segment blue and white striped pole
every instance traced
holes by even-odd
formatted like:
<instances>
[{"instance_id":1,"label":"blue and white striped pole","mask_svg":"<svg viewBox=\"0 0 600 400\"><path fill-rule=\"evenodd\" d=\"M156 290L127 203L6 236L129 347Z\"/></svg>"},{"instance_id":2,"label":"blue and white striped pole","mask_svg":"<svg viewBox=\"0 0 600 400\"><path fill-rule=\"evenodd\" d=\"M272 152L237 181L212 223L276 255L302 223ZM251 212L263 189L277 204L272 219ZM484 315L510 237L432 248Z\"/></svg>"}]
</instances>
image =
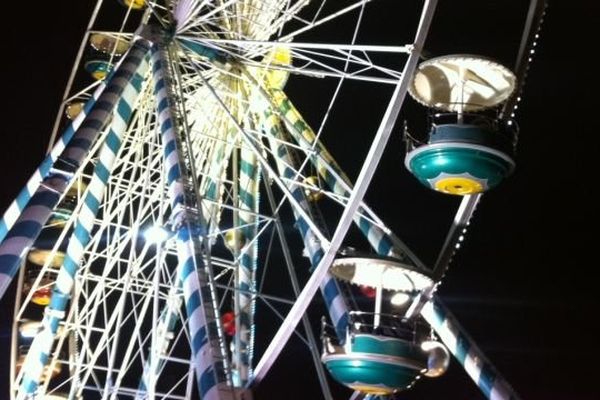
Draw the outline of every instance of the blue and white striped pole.
<instances>
[{"instance_id":1,"label":"blue and white striped pole","mask_svg":"<svg viewBox=\"0 0 600 400\"><path fill-rule=\"evenodd\" d=\"M101 82L76 118L71 122L55 145L28 181L26 185L20 192L16 198L9 206L0 220L0 241L2 241L21 213L37 189L44 178L46 178L54 163L73 137L76 131L89 113L98 98L104 90L106 86L106 80Z\"/></svg>"},{"instance_id":2,"label":"blue and white striped pole","mask_svg":"<svg viewBox=\"0 0 600 400\"><path fill-rule=\"evenodd\" d=\"M309 208L303 187L289 182L298 179L295 171L291 168L295 163L288 149L282 142L285 138L278 117L267 108L263 112L261 120L263 129L269 136L269 143L276 161L279 173L286 178L286 184L297 202L308 212ZM337 282L333 276L327 274L320 286L330 317L340 343L345 342L348 320L348 308ZM312 266L317 266L324 254L323 250L318 239L303 218L294 210L296 221L296 226L301 235Z\"/></svg>"},{"instance_id":3,"label":"blue and white striped pole","mask_svg":"<svg viewBox=\"0 0 600 400\"><path fill-rule=\"evenodd\" d=\"M23 378L17 399L23 399L34 394L37 388L44 369L47 364L59 324L65 315L67 304L70 299L76 273L83 257L84 250L90 239L93 227L94 220L101 204L111 171L132 113L132 109L140 92L143 80L149 67L148 56L140 64L137 70L123 91L122 96L117 105L116 111L111 123L111 127L99 154L99 158L83 202L83 206L75 224L75 231L70 237L64 262L59 271L53 291L51 301L45 312L41 330L34 338L23 366Z\"/></svg>"},{"instance_id":4,"label":"blue and white striped pole","mask_svg":"<svg viewBox=\"0 0 600 400\"><path fill-rule=\"evenodd\" d=\"M182 282L185 306L187 312L193 363L200 395L203 400L218 400L233 399L234 394L228 380L224 351L221 340L214 300L214 293L210 285L199 242L203 235L204 228L196 215L192 215L186 208L188 206L197 208L197 204L186 204L186 194L183 181L187 172L180 157L181 150L177 135L173 100L170 94L171 84L168 68L168 57L164 54L165 50L161 44L152 46L153 73L159 125L163 142L165 170L167 175L168 192L171 203L173 225L177 235L178 275Z\"/></svg>"},{"instance_id":5,"label":"blue and white striped pole","mask_svg":"<svg viewBox=\"0 0 600 400\"><path fill-rule=\"evenodd\" d=\"M16 220L35 192L43 179L47 176L51 169L53 164L68 144L77 130L91 110L95 103L106 87L107 82L112 78L113 72L104 80L99 83L91 98L87 101L80 113L76 117L67 127L60 138L34 173L30 178L15 200L11 203L0 220L0 241L4 238L9 229L13 226ZM119 67L120 63L118 63L117 68Z\"/></svg>"},{"instance_id":6,"label":"blue and white striped pole","mask_svg":"<svg viewBox=\"0 0 600 400\"><path fill-rule=\"evenodd\" d=\"M436 332L445 345L488 399L493 400L520 400L519 396L495 368L470 337L464 331L454 316L443 305L440 301L434 298L423 307L421 314Z\"/></svg>"},{"instance_id":7,"label":"blue and white striped pole","mask_svg":"<svg viewBox=\"0 0 600 400\"><path fill-rule=\"evenodd\" d=\"M46 177L35 192L21 214L0 244L0 297L1 299L19 268L22 259L31 247L55 208L66 189L74 174L81 165L101 131L106 125L126 86L133 76L149 47L148 41L137 40L127 54L90 113L86 117L62 153L52 165L51 174Z\"/></svg>"},{"instance_id":8,"label":"blue and white striped pole","mask_svg":"<svg viewBox=\"0 0 600 400\"><path fill-rule=\"evenodd\" d=\"M238 226L244 240L244 245L240 250L237 288L240 289L236 296L239 303L236 309L240 311L237 317L235 352L233 359L236 360L235 368L239 382L234 383L244 387L251 373L254 345L254 317L256 297L256 274L258 251L256 237L258 230L258 220L256 215L259 211L259 186L260 168L258 160L254 152L242 145L240 153L239 181Z\"/></svg>"},{"instance_id":9,"label":"blue and white striped pole","mask_svg":"<svg viewBox=\"0 0 600 400\"><path fill-rule=\"evenodd\" d=\"M312 151L314 146L317 155L310 158L319 173L332 192L339 196L346 198L350 196L350 192L346 188L351 188L351 182L322 143L318 141L314 132L304 120L301 115L288 98L283 90L276 88L270 88L264 93L271 98L272 105L278 112L293 138L304 150ZM405 252L395 246L393 240L384 230L360 214L365 214L364 208L360 207L354 221L365 236L373 248L380 255L406 259ZM340 184L342 180L345 185Z\"/></svg>"},{"instance_id":10,"label":"blue and white striped pole","mask_svg":"<svg viewBox=\"0 0 600 400\"><path fill-rule=\"evenodd\" d=\"M230 129L223 141L217 139L212 146L211 150L208 173L204 175L200 187L200 194L202 198L208 200L207 204L203 204L202 209L203 216L208 225L209 233L213 234L217 231L221 216L220 206L225 188L223 183L227 169L229 160L233 149L235 130Z\"/></svg>"}]
</instances>

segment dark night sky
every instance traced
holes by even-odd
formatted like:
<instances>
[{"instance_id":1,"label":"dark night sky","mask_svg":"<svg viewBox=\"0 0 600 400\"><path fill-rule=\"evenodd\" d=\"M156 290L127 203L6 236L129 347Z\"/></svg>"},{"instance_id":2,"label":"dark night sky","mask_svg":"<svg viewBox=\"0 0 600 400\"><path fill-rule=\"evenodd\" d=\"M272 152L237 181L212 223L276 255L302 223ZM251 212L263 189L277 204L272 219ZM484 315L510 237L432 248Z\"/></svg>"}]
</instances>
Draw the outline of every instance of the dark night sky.
<instances>
[{"instance_id":1,"label":"dark night sky","mask_svg":"<svg viewBox=\"0 0 600 400\"><path fill-rule=\"evenodd\" d=\"M485 196L475 215L464 248L458 253L439 293L497 367L526 400L589 400L599 398L595 378L598 330L591 325L597 303L594 295L598 213L592 194L597 178L592 170L600 147L592 129L596 119L592 96L597 89L594 63L589 61L593 48L600 7L591 1L551 2L517 116L521 129L516 171L504 184ZM0 137L0 169L3 173L0 206L3 210L23 186L43 156L58 104L93 2L56 2L51 13L30 3L26 11L2 23L0 75L4 86L3 127ZM434 259L453 216L448 211L449 200L422 188L404 171L399 133L395 132L367 198L387 223L427 262ZM434 54L469 53L489 55L512 65L518 46L518 39L527 1L441 1L426 48ZM479 392L459 366L454 362L448 374L436 381L421 383L400 399L483 399ZM9 322L12 311L5 298L0 305L0 348L8 349ZM278 385L266 398L285 396L292 400L301 381L285 387ZM0 359L0 387L6 395L8 358ZM332 152L342 160L354 157L348 146L332 145ZM271 381L290 380L291 371L282 367ZM402 191L394 193L387 189L390 180L398 180Z\"/></svg>"}]
</instances>

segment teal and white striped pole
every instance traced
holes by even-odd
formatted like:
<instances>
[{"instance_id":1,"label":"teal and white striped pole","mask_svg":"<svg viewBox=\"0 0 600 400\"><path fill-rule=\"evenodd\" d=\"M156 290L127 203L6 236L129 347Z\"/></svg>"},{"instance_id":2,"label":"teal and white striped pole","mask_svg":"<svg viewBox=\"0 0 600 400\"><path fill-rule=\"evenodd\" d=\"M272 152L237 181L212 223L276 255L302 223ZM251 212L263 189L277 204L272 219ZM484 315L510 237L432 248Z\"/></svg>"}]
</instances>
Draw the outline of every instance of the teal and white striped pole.
<instances>
[{"instance_id":1,"label":"teal and white striped pole","mask_svg":"<svg viewBox=\"0 0 600 400\"><path fill-rule=\"evenodd\" d=\"M254 345L254 317L256 298L256 275L258 251L258 244L256 238L258 230L259 195L260 171L259 163L254 152L242 145L240 153L238 208L238 229L244 239L244 244L240 251L236 288L240 289L235 298L240 302L237 307L238 313L237 318L235 351L233 359L236 361L235 368L239 382L234 382L242 387L246 384L251 373Z\"/></svg>"},{"instance_id":2,"label":"teal and white striped pole","mask_svg":"<svg viewBox=\"0 0 600 400\"><path fill-rule=\"evenodd\" d=\"M125 57L91 111L86 117L64 150L52 165L50 174L44 179L0 244L0 299L2 297L18 270L22 259L31 247L54 210L76 172L88 154L93 144L109 120L117 103L121 97L124 90L133 77L149 48L148 42L144 40L137 40Z\"/></svg>"},{"instance_id":3,"label":"teal and white striped pole","mask_svg":"<svg viewBox=\"0 0 600 400\"><path fill-rule=\"evenodd\" d=\"M322 143L318 141L314 132L304 120L299 112L291 102L283 90L275 88L269 88L264 93L270 97L273 106L280 115L282 120L295 141L306 151L316 151L317 155L310 158L318 172L333 193L339 196L346 198L351 195L348 189L352 187L350 180ZM391 237L382 228L363 216L365 212L364 207L359 207L359 211L354 218L355 223L368 240L372 247L379 255L399 258L405 261L411 261L404 250L398 249ZM344 186L339 182L343 180Z\"/></svg>"},{"instance_id":4,"label":"teal and white striped pole","mask_svg":"<svg viewBox=\"0 0 600 400\"><path fill-rule=\"evenodd\" d=\"M200 193L203 199L209 200L208 204L203 204L202 211L204 218L207 223L209 231L212 234L218 230L219 220L221 216L219 208L219 204L221 201L225 187L223 183L227 169L228 164L233 148L233 137L235 131L230 130L224 141L216 140L210 156L210 164L208 168L208 173L204 175L200 187Z\"/></svg>"},{"instance_id":5,"label":"teal and white striped pole","mask_svg":"<svg viewBox=\"0 0 600 400\"><path fill-rule=\"evenodd\" d=\"M435 297L424 305L420 313L436 332L442 341L487 398L491 400L519 400L520 398L514 390L495 368L471 338L460 325L456 319L444 305Z\"/></svg>"},{"instance_id":6,"label":"teal and white striped pole","mask_svg":"<svg viewBox=\"0 0 600 400\"><path fill-rule=\"evenodd\" d=\"M0 220L0 240L1 242L12 227L31 198L38 188L43 179L47 177L54 163L69 143L77 130L81 125L104 90L106 86L106 82L110 80L110 76L107 80L102 81L91 97L86 103L81 111L65 130L50 152L42 162L28 181L26 185L20 192L17 197L9 206Z\"/></svg>"},{"instance_id":7,"label":"teal and white striped pole","mask_svg":"<svg viewBox=\"0 0 600 400\"><path fill-rule=\"evenodd\" d=\"M24 399L33 395L38 387L43 371L48 362L53 343L60 323L64 317L74 283L74 279L84 254L84 250L90 239L95 217L101 204L111 171L132 113L133 107L139 95L144 78L149 67L147 55L143 60L123 91L111 123L111 127L104 143L101 148L95 169L83 202L83 206L75 224L75 231L70 237L64 261L59 271L52 293L51 301L45 311L42 323L42 329L34 338L23 366L23 378L17 399ZM145 45L146 53L149 45Z\"/></svg>"},{"instance_id":8,"label":"teal and white striped pole","mask_svg":"<svg viewBox=\"0 0 600 400\"><path fill-rule=\"evenodd\" d=\"M182 282L185 306L187 313L193 364L200 396L204 400L224 400L233 399L233 394L226 368L224 350L222 346L214 300L199 241L204 238L204 227L198 219L187 211L188 206L197 207L199 199L195 199L197 204L187 204L185 189L183 183L186 173L181 156L181 150L177 135L178 123L175 119L173 100L170 93L172 83L168 71L168 59L165 48L160 44L152 46L153 73L159 125L163 142L165 171L167 175L168 192L171 204L173 227L177 236L178 277Z\"/></svg>"},{"instance_id":9,"label":"teal and white striped pole","mask_svg":"<svg viewBox=\"0 0 600 400\"><path fill-rule=\"evenodd\" d=\"M301 185L294 185L291 181L298 179L294 170L289 166L296 167L287 147L283 144L284 134L278 117L265 107L261 120L263 130L269 137L269 143L275 158L279 172L286 180L286 184L297 202L309 213L309 208L304 189ZM321 291L324 298L333 325L340 343L345 342L348 319L348 308L336 279L328 273L320 284ZM324 252L318 239L300 214L294 212L296 220L296 226L301 235L312 266L317 266L323 256Z\"/></svg>"}]
</instances>

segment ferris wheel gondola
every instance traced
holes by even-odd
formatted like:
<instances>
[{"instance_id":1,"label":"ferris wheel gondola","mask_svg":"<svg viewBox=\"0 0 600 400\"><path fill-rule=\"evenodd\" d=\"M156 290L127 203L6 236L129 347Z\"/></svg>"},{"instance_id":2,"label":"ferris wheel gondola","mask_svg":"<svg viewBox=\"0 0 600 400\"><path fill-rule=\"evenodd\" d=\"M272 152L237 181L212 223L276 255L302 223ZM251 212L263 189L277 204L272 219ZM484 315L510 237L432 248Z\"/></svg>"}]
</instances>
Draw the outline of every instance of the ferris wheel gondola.
<instances>
[{"instance_id":1,"label":"ferris wheel gondola","mask_svg":"<svg viewBox=\"0 0 600 400\"><path fill-rule=\"evenodd\" d=\"M514 169L513 152L514 133L495 116L488 116L474 113L496 108L511 96L516 87L516 79L513 73L498 63L481 57L466 55L453 55L433 58L424 62L419 66L409 89L411 96L425 106L434 109L427 143L420 146L411 143L405 161L405 165L421 183L440 192L457 195L466 195L484 192L496 186Z\"/></svg>"}]
</instances>

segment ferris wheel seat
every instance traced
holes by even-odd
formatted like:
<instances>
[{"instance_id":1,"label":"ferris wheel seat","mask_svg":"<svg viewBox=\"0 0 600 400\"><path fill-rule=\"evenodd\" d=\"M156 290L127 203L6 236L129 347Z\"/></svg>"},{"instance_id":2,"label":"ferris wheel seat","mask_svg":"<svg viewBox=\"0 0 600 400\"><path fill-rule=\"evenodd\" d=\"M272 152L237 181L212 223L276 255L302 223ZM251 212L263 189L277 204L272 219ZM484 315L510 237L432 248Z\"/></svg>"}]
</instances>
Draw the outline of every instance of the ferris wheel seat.
<instances>
[{"instance_id":1,"label":"ferris wheel seat","mask_svg":"<svg viewBox=\"0 0 600 400\"><path fill-rule=\"evenodd\" d=\"M102 80L112 71L113 67L112 63L104 60L99 59L95 59L87 62L84 66L85 70L90 73L93 78L97 80Z\"/></svg>"},{"instance_id":2,"label":"ferris wheel seat","mask_svg":"<svg viewBox=\"0 0 600 400\"><path fill-rule=\"evenodd\" d=\"M19 322L18 327L20 338L19 336L20 342L25 343L31 342L37 333L38 334L43 328L41 320L34 320L24 319ZM62 325L60 325L57 331L60 336L64 330Z\"/></svg>"},{"instance_id":3,"label":"ferris wheel seat","mask_svg":"<svg viewBox=\"0 0 600 400\"><path fill-rule=\"evenodd\" d=\"M128 8L130 8L134 10L139 10L143 9L146 5L146 1L144 0L118 0L122 5Z\"/></svg>"},{"instance_id":4,"label":"ferris wheel seat","mask_svg":"<svg viewBox=\"0 0 600 400\"><path fill-rule=\"evenodd\" d=\"M422 184L434 190L453 195L466 195L484 192L498 185L514 168L515 164L510 154L511 143L508 137L502 135L499 131L489 128L476 125L449 124L433 127L428 144L417 147L407 153L405 160L405 166Z\"/></svg>"},{"instance_id":5,"label":"ferris wheel seat","mask_svg":"<svg viewBox=\"0 0 600 400\"><path fill-rule=\"evenodd\" d=\"M54 252L50 249L33 248L28 254L27 259L29 263L27 267L25 281L23 285L23 294L26 295L31 291L40 274L42 274L42 266L47 263L49 267L53 272L49 271L45 272L40 278L36 289L31 296L31 302L41 306L47 306L50 302L52 291L52 286L56 277L56 270L63 264L65 253L58 251Z\"/></svg>"},{"instance_id":6,"label":"ferris wheel seat","mask_svg":"<svg viewBox=\"0 0 600 400\"><path fill-rule=\"evenodd\" d=\"M32 295L31 302L38 305L42 306L46 306L50 304L52 290L48 287L40 289L39 289ZM50 282L45 282L48 283L52 283Z\"/></svg>"},{"instance_id":7,"label":"ferris wheel seat","mask_svg":"<svg viewBox=\"0 0 600 400\"><path fill-rule=\"evenodd\" d=\"M368 334L356 334L346 345L343 352L327 352L323 355L322 360L331 374L337 381L354 390L373 395L388 395L398 391L410 388L427 367L427 354L421 350L417 344L403 339L380 335Z\"/></svg>"},{"instance_id":8,"label":"ferris wheel seat","mask_svg":"<svg viewBox=\"0 0 600 400\"><path fill-rule=\"evenodd\" d=\"M53 227L62 228L67 222L70 218L72 214L72 210L67 208L57 207L53 212L51 217L49 221L47 222L46 227Z\"/></svg>"},{"instance_id":9,"label":"ferris wheel seat","mask_svg":"<svg viewBox=\"0 0 600 400\"><path fill-rule=\"evenodd\" d=\"M41 266L48 262L50 267L55 268L59 268L62 264L65 257L65 253L60 251L52 252L51 249L47 249L33 248L29 253L27 257L28 261L34 264Z\"/></svg>"},{"instance_id":10,"label":"ferris wheel seat","mask_svg":"<svg viewBox=\"0 0 600 400\"><path fill-rule=\"evenodd\" d=\"M81 181L77 181L71 186L62 200L57 207L53 210L51 218L46 224L45 228L63 228L67 222L71 217L79 199L87 187L85 183Z\"/></svg>"},{"instance_id":11,"label":"ferris wheel seat","mask_svg":"<svg viewBox=\"0 0 600 400\"><path fill-rule=\"evenodd\" d=\"M70 120L74 120L84 108L85 102L81 101L75 101L68 103L65 109L65 113L66 117Z\"/></svg>"},{"instance_id":12,"label":"ferris wheel seat","mask_svg":"<svg viewBox=\"0 0 600 400\"><path fill-rule=\"evenodd\" d=\"M41 321L26 320L22 320L19 326L19 332L21 341L27 342L32 340L35 336L42 328Z\"/></svg>"},{"instance_id":13,"label":"ferris wheel seat","mask_svg":"<svg viewBox=\"0 0 600 400\"><path fill-rule=\"evenodd\" d=\"M40 278L37 286L31 297L31 303L41 306L46 306L50 304L52 293L52 287L57 275L47 272ZM22 287L23 295L27 296L32 289L37 279L40 272L39 269L37 272L30 269L27 271L28 275Z\"/></svg>"},{"instance_id":14,"label":"ferris wheel seat","mask_svg":"<svg viewBox=\"0 0 600 400\"><path fill-rule=\"evenodd\" d=\"M130 46L130 41L126 39L121 37L117 37L102 33L95 33L90 36L90 44L92 48L101 53L117 56L121 56L127 51Z\"/></svg>"},{"instance_id":15,"label":"ferris wheel seat","mask_svg":"<svg viewBox=\"0 0 600 400\"><path fill-rule=\"evenodd\" d=\"M55 217L54 212L48 224L42 230L40 234L27 254L26 258L24 279L21 292L24 296L28 296L32 291L30 299L31 303L41 306L46 306L50 304L52 293L52 288L56 279L58 270L64 262L67 243L63 241L57 245L64 222L52 221ZM45 270L43 266L47 266Z\"/></svg>"}]
</instances>

